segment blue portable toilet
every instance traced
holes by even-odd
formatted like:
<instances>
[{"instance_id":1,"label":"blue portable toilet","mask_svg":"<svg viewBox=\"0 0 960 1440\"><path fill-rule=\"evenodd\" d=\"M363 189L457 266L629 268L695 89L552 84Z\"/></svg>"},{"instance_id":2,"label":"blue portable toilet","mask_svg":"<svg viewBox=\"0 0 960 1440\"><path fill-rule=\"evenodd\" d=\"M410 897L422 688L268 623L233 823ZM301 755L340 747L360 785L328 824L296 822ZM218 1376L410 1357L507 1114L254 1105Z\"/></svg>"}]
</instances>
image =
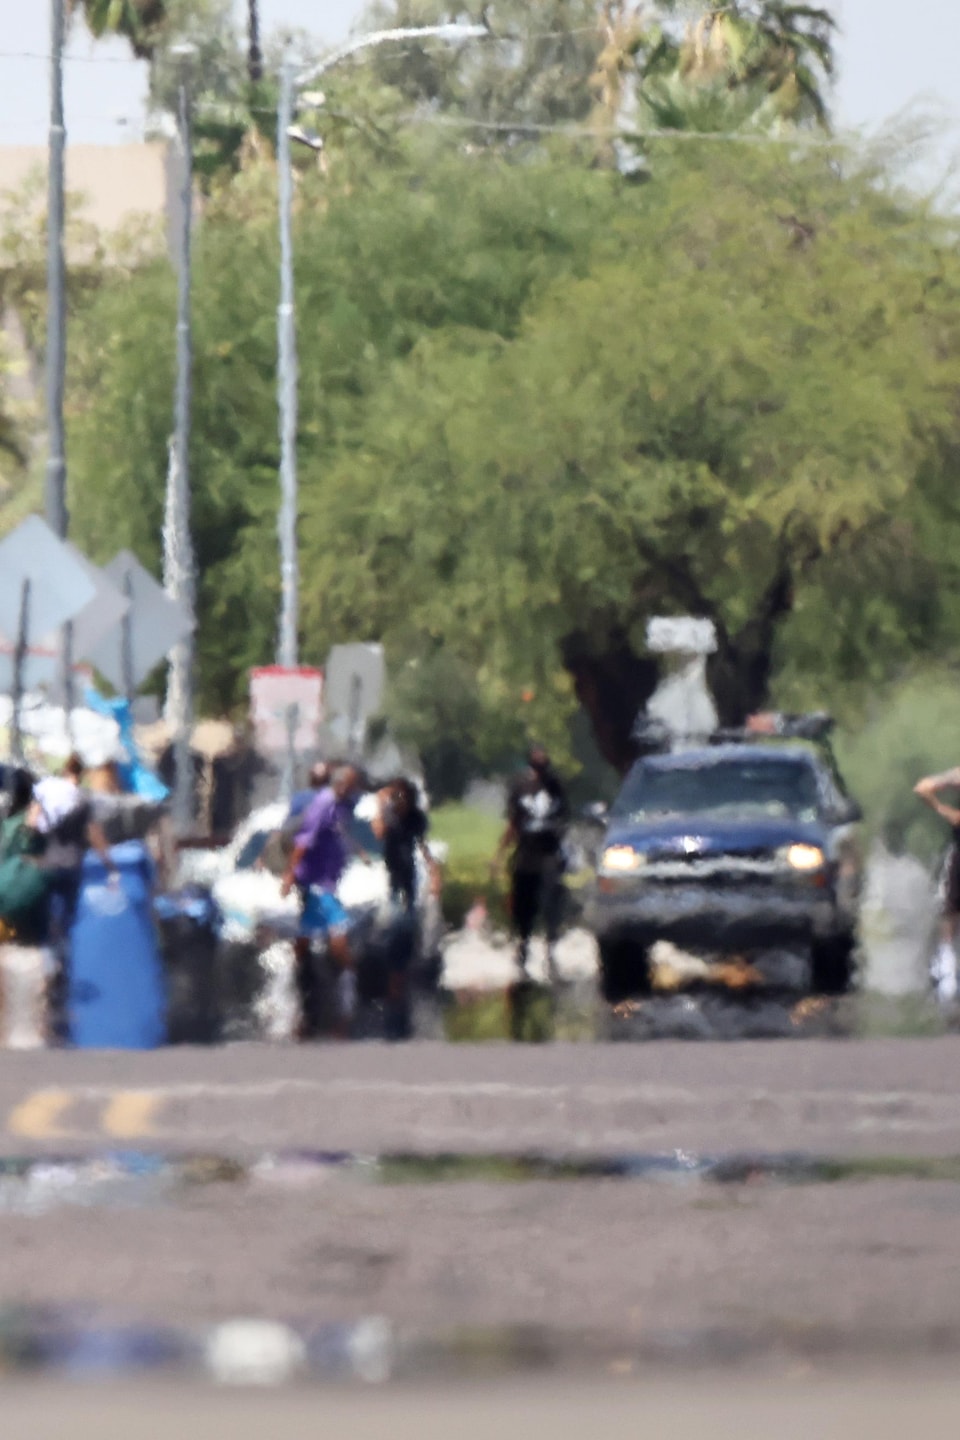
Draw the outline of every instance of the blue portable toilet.
<instances>
[{"instance_id":1,"label":"blue portable toilet","mask_svg":"<svg viewBox=\"0 0 960 1440\"><path fill-rule=\"evenodd\" d=\"M68 1001L69 1036L73 1045L82 1048L151 1049L166 1041L166 999L163 970L154 925L152 902L153 864L146 846L139 840L113 846L110 854L119 874L120 884L112 883L100 856L91 851L84 860L76 919L70 942Z\"/></svg>"}]
</instances>

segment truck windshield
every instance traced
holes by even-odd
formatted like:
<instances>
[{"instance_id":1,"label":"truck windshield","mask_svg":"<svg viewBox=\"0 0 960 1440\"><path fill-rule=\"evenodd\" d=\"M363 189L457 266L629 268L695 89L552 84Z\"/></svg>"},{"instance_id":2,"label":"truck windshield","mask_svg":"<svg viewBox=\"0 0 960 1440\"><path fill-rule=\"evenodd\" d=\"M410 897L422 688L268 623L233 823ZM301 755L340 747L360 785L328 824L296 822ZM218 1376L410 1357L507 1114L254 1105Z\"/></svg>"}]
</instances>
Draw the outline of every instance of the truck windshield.
<instances>
[{"instance_id":1,"label":"truck windshield","mask_svg":"<svg viewBox=\"0 0 960 1440\"><path fill-rule=\"evenodd\" d=\"M816 819L818 804L816 777L811 767L801 761L782 760L723 759L696 766L656 767L639 764L628 778L611 811L615 817L648 819L679 815L747 816L790 817L806 820Z\"/></svg>"}]
</instances>

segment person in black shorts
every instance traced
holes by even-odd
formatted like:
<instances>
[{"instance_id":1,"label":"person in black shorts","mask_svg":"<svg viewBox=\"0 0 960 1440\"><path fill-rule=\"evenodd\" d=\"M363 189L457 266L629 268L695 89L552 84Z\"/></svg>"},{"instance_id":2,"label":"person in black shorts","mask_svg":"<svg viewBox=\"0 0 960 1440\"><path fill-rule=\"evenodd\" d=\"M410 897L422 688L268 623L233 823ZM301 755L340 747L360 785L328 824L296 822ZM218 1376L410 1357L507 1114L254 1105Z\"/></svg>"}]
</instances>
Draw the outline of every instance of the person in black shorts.
<instances>
[{"instance_id":1,"label":"person in black shorts","mask_svg":"<svg viewBox=\"0 0 960 1440\"><path fill-rule=\"evenodd\" d=\"M917 783L913 791L952 827L952 839L943 874L943 900L941 938L933 968L933 976L939 998L950 1002L957 996L957 962L955 942L960 912L960 809L941 800L940 795L943 790L960 789L960 767L941 774L927 777Z\"/></svg>"},{"instance_id":2,"label":"person in black shorts","mask_svg":"<svg viewBox=\"0 0 960 1440\"><path fill-rule=\"evenodd\" d=\"M552 979L555 975L554 947L558 936L563 905L564 839L569 816L569 807L565 788L542 747L533 747L528 756L529 767L516 780L509 793L507 805L507 825L494 862L494 869L498 870L506 854L510 851L510 912L517 938L517 963L525 975L529 955L529 946L538 918L542 919L546 938L548 968Z\"/></svg>"}]
</instances>

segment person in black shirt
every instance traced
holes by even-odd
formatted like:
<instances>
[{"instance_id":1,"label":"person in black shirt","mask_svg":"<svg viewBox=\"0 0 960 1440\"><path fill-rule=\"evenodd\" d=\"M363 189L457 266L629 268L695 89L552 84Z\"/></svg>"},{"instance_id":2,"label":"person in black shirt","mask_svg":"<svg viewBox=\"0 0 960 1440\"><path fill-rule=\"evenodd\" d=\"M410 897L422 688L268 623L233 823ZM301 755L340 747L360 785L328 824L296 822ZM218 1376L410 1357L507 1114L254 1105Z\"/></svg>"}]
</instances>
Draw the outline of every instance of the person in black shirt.
<instances>
[{"instance_id":1,"label":"person in black shirt","mask_svg":"<svg viewBox=\"0 0 960 1440\"><path fill-rule=\"evenodd\" d=\"M512 851L509 864L511 884L510 909L518 943L517 962L525 974L529 956L529 945L538 917L542 918L546 936L548 967L552 978L555 974L554 948L558 934L564 898L563 875L565 866L563 844L569 816L569 807L565 788L542 747L533 747L528 756L529 768L519 776L511 788L507 803L507 824L493 867L498 869L508 851Z\"/></svg>"},{"instance_id":2,"label":"person in black shirt","mask_svg":"<svg viewBox=\"0 0 960 1440\"><path fill-rule=\"evenodd\" d=\"M406 1039L410 1035L409 970L417 945L418 854L423 858L434 894L439 894L441 872L426 843L429 825L427 816L420 804L416 788L410 780L400 776L378 792L378 811L371 828L382 844L384 861L389 878L391 898L400 911L392 924L388 954L388 988L387 1031L389 1039Z\"/></svg>"},{"instance_id":3,"label":"person in black shirt","mask_svg":"<svg viewBox=\"0 0 960 1440\"><path fill-rule=\"evenodd\" d=\"M402 777L393 781L378 793L378 813L372 827L376 836L383 844L384 861L388 872L392 899L411 912L416 906L418 884L416 859L418 852L423 858L433 886L439 883L439 870L426 844L429 822L419 802L416 788L410 780Z\"/></svg>"}]
</instances>

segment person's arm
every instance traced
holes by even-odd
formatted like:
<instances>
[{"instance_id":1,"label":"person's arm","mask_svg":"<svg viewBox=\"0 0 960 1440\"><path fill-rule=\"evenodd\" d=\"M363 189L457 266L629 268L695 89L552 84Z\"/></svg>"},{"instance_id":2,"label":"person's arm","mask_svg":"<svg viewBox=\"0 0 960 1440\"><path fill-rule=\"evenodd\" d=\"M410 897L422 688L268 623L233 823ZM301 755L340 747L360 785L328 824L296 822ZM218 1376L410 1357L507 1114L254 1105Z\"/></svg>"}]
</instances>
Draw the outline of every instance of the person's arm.
<instances>
[{"instance_id":1,"label":"person's arm","mask_svg":"<svg viewBox=\"0 0 960 1440\"><path fill-rule=\"evenodd\" d=\"M307 842L297 842L290 853L288 864L281 881L280 893L282 898L286 898L294 886L296 872L309 847Z\"/></svg>"},{"instance_id":2,"label":"person's arm","mask_svg":"<svg viewBox=\"0 0 960 1440\"><path fill-rule=\"evenodd\" d=\"M940 790L960 787L960 767L946 773L921 779L914 787L914 793L952 826L960 826L960 809L947 804L940 799Z\"/></svg>"},{"instance_id":3,"label":"person's arm","mask_svg":"<svg viewBox=\"0 0 960 1440\"><path fill-rule=\"evenodd\" d=\"M384 788L375 795L377 810L371 822L371 828L377 840L382 841L386 832L387 824L387 813L391 799L391 792L389 788Z\"/></svg>"},{"instance_id":4,"label":"person's arm","mask_svg":"<svg viewBox=\"0 0 960 1440\"><path fill-rule=\"evenodd\" d=\"M109 844L102 824L91 817L87 824L87 841L89 848L93 849L98 855L112 878L117 877L119 873L111 857Z\"/></svg>"},{"instance_id":5,"label":"person's arm","mask_svg":"<svg viewBox=\"0 0 960 1440\"><path fill-rule=\"evenodd\" d=\"M440 896L442 889L442 867L431 852L426 840L422 838L419 842L420 851L428 874L430 886L430 893L436 897Z\"/></svg>"},{"instance_id":6,"label":"person's arm","mask_svg":"<svg viewBox=\"0 0 960 1440\"><path fill-rule=\"evenodd\" d=\"M429 878L431 894L438 898L442 891L442 867L431 852L428 842L429 822L425 813L420 811L417 829L416 842L425 865Z\"/></svg>"},{"instance_id":7,"label":"person's arm","mask_svg":"<svg viewBox=\"0 0 960 1440\"><path fill-rule=\"evenodd\" d=\"M518 833L514 822L511 818L507 823L491 863L491 870L495 875L500 869L508 851L516 845L518 838Z\"/></svg>"}]
</instances>

